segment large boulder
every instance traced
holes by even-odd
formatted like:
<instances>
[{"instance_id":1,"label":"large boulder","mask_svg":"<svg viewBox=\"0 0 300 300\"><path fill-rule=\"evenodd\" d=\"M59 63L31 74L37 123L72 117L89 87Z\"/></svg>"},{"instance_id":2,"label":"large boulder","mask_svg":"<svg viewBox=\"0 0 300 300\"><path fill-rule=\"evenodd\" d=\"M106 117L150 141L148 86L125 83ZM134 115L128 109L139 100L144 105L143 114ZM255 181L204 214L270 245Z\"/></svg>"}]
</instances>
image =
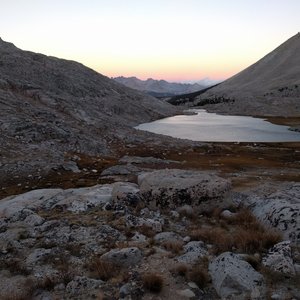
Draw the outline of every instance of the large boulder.
<instances>
[{"instance_id":1,"label":"large boulder","mask_svg":"<svg viewBox=\"0 0 300 300\"><path fill-rule=\"evenodd\" d=\"M214 259L209 266L209 272L211 276L214 288L215 288L219 296L223 299L265 299L265 286L263 276L253 269L251 265L245 261L238 255L231 252L225 252Z\"/></svg>"},{"instance_id":2,"label":"large boulder","mask_svg":"<svg viewBox=\"0 0 300 300\"><path fill-rule=\"evenodd\" d=\"M52 208L58 208L66 210L77 213L82 212L95 207L103 207L112 200L112 193L113 185L109 184L99 185L85 188L74 189L70 189L65 191L57 197L55 205L52 206Z\"/></svg>"},{"instance_id":3,"label":"large boulder","mask_svg":"<svg viewBox=\"0 0 300 300\"><path fill-rule=\"evenodd\" d=\"M283 189L264 198L252 198L252 210L255 216L261 221L267 225L275 228L282 232L285 240L290 240L294 243L299 243L300 239L300 184L298 183L291 186L286 187L286 189Z\"/></svg>"},{"instance_id":4,"label":"large boulder","mask_svg":"<svg viewBox=\"0 0 300 300\"><path fill-rule=\"evenodd\" d=\"M123 182L117 182L113 185L112 194L112 200L114 204L122 204L131 206L136 207L140 200L140 193L138 185L134 184L135 183Z\"/></svg>"},{"instance_id":5,"label":"large boulder","mask_svg":"<svg viewBox=\"0 0 300 300\"><path fill-rule=\"evenodd\" d=\"M63 193L63 189L38 189L15 196L10 196L1 200L0 205L0 216L4 218L8 218L9 219L14 218L13 222L14 221L18 221L20 219L13 217L20 213L23 209L27 209L34 210L44 205L45 201L62 193Z\"/></svg>"},{"instance_id":6,"label":"large boulder","mask_svg":"<svg viewBox=\"0 0 300 300\"><path fill-rule=\"evenodd\" d=\"M143 196L145 201L155 206L164 207L175 208L186 204L194 206L200 206L204 209L207 203L210 207L213 205L222 205L227 198L226 196L230 189L231 185L229 181L210 173L204 172L186 170L170 169L166 169L142 174L138 178L138 183L140 186L140 191Z\"/></svg>"},{"instance_id":7,"label":"large boulder","mask_svg":"<svg viewBox=\"0 0 300 300\"><path fill-rule=\"evenodd\" d=\"M292 256L290 241L283 241L273 246L263 258L262 260L262 264L266 267L267 267L274 271L282 273L288 275L295 275L295 270L293 261Z\"/></svg>"}]
</instances>

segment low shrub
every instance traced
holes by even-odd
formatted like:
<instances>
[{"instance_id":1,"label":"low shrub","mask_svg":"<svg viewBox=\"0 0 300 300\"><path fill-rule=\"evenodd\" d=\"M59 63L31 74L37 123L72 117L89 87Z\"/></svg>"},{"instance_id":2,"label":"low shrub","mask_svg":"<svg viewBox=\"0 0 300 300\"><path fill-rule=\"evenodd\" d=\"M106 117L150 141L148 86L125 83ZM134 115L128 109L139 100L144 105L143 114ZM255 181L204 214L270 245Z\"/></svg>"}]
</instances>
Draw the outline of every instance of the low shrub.
<instances>
[{"instance_id":1,"label":"low shrub","mask_svg":"<svg viewBox=\"0 0 300 300\"><path fill-rule=\"evenodd\" d=\"M207 285L210 281L210 278L208 272L206 268L198 265L196 265L188 272L188 276L187 276L189 280L197 284L199 288L203 289L203 288L207 286Z\"/></svg>"},{"instance_id":2,"label":"low shrub","mask_svg":"<svg viewBox=\"0 0 300 300\"><path fill-rule=\"evenodd\" d=\"M175 254L180 254L181 250L182 252L183 247L183 243L179 241L167 241L162 244L162 245L166 250L171 252Z\"/></svg>"},{"instance_id":3,"label":"low shrub","mask_svg":"<svg viewBox=\"0 0 300 300\"><path fill-rule=\"evenodd\" d=\"M120 270L121 269L114 264L108 261L105 261L98 257L92 257L88 263L88 269L90 270L91 274L94 278L100 279L104 281L106 281L110 279L119 274Z\"/></svg>"},{"instance_id":4,"label":"low shrub","mask_svg":"<svg viewBox=\"0 0 300 300\"><path fill-rule=\"evenodd\" d=\"M148 273L143 276L143 284L144 288L153 293L160 293L163 287L164 281L161 275L160 275L156 273Z\"/></svg>"},{"instance_id":5,"label":"low shrub","mask_svg":"<svg viewBox=\"0 0 300 300\"><path fill-rule=\"evenodd\" d=\"M184 277L187 275L188 271L188 266L185 264L179 264L175 266L171 271L172 274L174 275L178 275Z\"/></svg>"}]
</instances>

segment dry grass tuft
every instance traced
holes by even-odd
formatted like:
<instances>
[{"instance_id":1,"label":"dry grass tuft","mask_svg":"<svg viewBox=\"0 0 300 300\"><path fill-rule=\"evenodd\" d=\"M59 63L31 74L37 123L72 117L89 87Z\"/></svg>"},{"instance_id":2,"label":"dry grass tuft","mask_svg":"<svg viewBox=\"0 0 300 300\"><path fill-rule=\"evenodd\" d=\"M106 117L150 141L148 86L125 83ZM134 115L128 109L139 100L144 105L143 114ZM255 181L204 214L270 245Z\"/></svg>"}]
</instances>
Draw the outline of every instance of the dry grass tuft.
<instances>
[{"instance_id":1,"label":"dry grass tuft","mask_svg":"<svg viewBox=\"0 0 300 300\"><path fill-rule=\"evenodd\" d=\"M193 240L200 240L213 245L213 251L216 254L228 251L235 251L252 254L256 252L263 252L282 240L281 234L275 230L265 228L253 215L248 209L242 209L241 211L237 212L235 216L225 219L219 219L216 224L216 225L208 227L202 227L192 230L190 235Z\"/></svg>"},{"instance_id":2,"label":"dry grass tuft","mask_svg":"<svg viewBox=\"0 0 300 300\"><path fill-rule=\"evenodd\" d=\"M247 253L263 252L282 240L281 234L277 232L272 230L268 230L261 227L260 230L247 229L239 228L234 232L233 236L236 248L240 251Z\"/></svg>"},{"instance_id":3,"label":"dry grass tuft","mask_svg":"<svg viewBox=\"0 0 300 300\"><path fill-rule=\"evenodd\" d=\"M243 259L247 262L257 271L259 271L261 266L261 263L260 258L257 257L253 255L248 255Z\"/></svg>"},{"instance_id":4,"label":"dry grass tuft","mask_svg":"<svg viewBox=\"0 0 300 300\"><path fill-rule=\"evenodd\" d=\"M202 289L203 288L207 286L210 281L210 277L208 272L209 260L207 256L204 256L199 260L197 264L192 267L189 271L187 275L188 280L192 281L198 285L198 287Z\"/></svg>"},{"instance_id":5,"label":"dry grass tuft","mask_svg":"<svg viewBox=\"0 0 300 300\"><path fill-rule=\"evenodd\" d=\"M140 233L144 235L149 238L150 238L154 237L156 233L155 232L151 227L144 224L141 226L140 226L138 230L139 232Z\"/></svg>"},{"instance_id":6,"label":"dry grass tuft","mask_svg":"<svg viewBox=\"0 0 300 300\"><path fill-rule=\"evenodd\" d=\"M35 280L31 279L33 278L29 278L24 282L24 286L22 289L8 290L10 291L1 290L0 293L0 299L3 300L31 300L35 289L36 289L36 285Z\"/></svg>"},{"instance_id":7,"label":"dry grass tuft","mask_svg":"<svg viewBox=\"0 0 300 300\"><path fill-rule=\"evenodd\" d=\"M120 273L120 267L119 267L112 263L107 261L103 261L101 258L97 257L92 257L88 263L87 266L91 273L92 277L106 281L116 276Z\"/></svg>"},{"instance_id":8,"label":"dry grass tuft","mask_svg":"<svg viewBox=\"0 0 300 300\"><path fill-rule=\"evenodd\" d=\"M172 274L177 275L184 277L187 275L188 271L188 266L185 264L178 264L178 265L174 267L171 271Z\"/></svg>"},{"instance_id":9,"label":"dry grass tuft","mask_svg":"<svg viewBox=\"0 0 300 300\"><path fill-rule=\"evenodd\" d=\"M1 269L5 269L9 270L12 275L22 275L27 276L31 273L30 272L25 266L22 260L21 260L17 258L12 258L8 259L1 261L0 265Z\"/></svg>"},{"instance_id":10,"label":"dry grass tuft","mask_svg":"<svg viewBox=\"0 0 300 300\"><path fill-rule=\"evenodd\" d=\"M192 240L200 240L210 244L213 244L217 253L219 253L227 251L232 251L232 247L234 246L234 242L232 236L229 231L225 230L224 228L218 227L210 227L208 228L200 228L195 230L191 232L190 236Z\"/></svg>"},{"instance_id":11,"label":"dry grass tuft","mask_svg":"<svg viewBox=\"0 0 300 300\"><path fill-rule=\"evenodd\" d=\"M162 244L162 245L166 250L178 255L183 249L183 243L179 241L167 241Z\"/></svg>"},{"instance_id":12,"label":"dry grass tuft","mask_svg":"<svg viewBox=\"0 0 300 300\"><path fill-rule=\"evenodd\" d=\"M160 293L163 287L164 281L162 276L156 273L148 273L143 276L143 284L144 288L153 293Z\"/></svg>"},{"instance_id":13,"label":"dry grass tuft","mask_svg":"<svg viewBox=\"0 0 300 300\"><path fill-rule=\"evenodd\" d=\"M54 289L55 285L56 285L60 282L59 278L51 277L47 276L40 279L36 282L36 288L42 289L50 291Z\"/></svg>"}]
</instances>

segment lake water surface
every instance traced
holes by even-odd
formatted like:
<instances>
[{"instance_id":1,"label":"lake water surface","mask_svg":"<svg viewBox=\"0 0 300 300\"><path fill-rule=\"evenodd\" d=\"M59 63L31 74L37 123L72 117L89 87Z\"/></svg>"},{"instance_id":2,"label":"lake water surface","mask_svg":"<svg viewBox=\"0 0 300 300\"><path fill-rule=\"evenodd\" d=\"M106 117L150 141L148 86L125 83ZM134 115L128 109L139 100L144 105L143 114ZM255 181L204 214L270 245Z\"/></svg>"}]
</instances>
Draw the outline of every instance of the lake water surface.
<instances>
[{"instance_id":1,"label":"lake water surface","mask_svg":"<svg viewBox=\"0 0 300 300\"><path fill-rule=\"evenodd\" d=\"M180 115L159 120L149 123L141 124L134 128L151 132L170 136L178 138L188 139L196 141L227 142L285 142L300 141L300 133L288 130L288 126L275 125L263 119L244 116L237 116L221 115L214 113L209 113L204 110L194 109L188 111L198 113L194 115Z\"/></svg>"}]
</instances>

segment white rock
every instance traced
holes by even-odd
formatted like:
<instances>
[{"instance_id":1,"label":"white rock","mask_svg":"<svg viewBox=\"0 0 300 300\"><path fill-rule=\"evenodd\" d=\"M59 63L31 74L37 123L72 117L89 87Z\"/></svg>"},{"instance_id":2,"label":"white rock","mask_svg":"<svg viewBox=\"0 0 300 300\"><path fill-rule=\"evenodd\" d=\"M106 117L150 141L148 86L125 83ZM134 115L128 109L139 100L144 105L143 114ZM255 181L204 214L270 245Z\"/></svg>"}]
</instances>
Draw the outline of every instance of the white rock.
<instances>
[{"instance_id":1,"label":"white rock","mask_svg":"<svg viewBox=\"0 0 300 300\"><path fill-rule=\"evenodd\" d=\"M136 265L137 264L141 261L143 257L142 253L139 249L135 247L130 247L132 248L114 249L113 249L106 253L100 257L104 260L112 261L111 262L118 265L127 267Z\"/></svg>"},{"instance_id":2,"label":"white rock","mask_svg":"<svg viewBox=\"0 0 300 300\"><path fill-rule=\"evenodd\" d=\"M163 232L156 234L154 237L154 241L157 243L171 242L182 241L182 237L177 234L178 233L172 232Z\"/></svg>"},{"instance_id":3,"label":"white rock","mask_svg":"<svg viewBox=\"0 0 300 300\"><path fill-rule=\"evenodd\" d=\"M265 198L253 198L252 203L252 210L255 216L261 221L267 225L275 228L281 231L283 234L284 239L289 240L297 244L300 240L300 184L298 183L278 192L272 194Z\"/></svg>"},{"instance_id":4,"label":"white rock","mask_svg":"<svg viewBox=\"0 0 300 300\"><path fill-rule=\"evenodd\" d=\"M187 243L191 241L191 237L189 236L187 236L183 238L183 242Z\"/></svg>"},{"instance_id":5,"label":"white rock","mask_svg":"<svg viewBox=\"0 0 300 300\"><path fill-rule=\"evenodd\" d=\"M172 169L170 170L166 169L138 175L138 185L139 183L141 193L145 200L154 206L165 207L173 209L181 205L203 206L208 203L211 205L210 199L214 201L214 205L220 205L225 202L225 197L230 189L230 182L213 174L205 172Z\"/></svg>"},{"instance_id":6,"label":"white rock","mask_svg":"<svg viewBox=\"0 0 300 300\"><path fill-rule=\"evenodd\" d=\"M140 199L139 189L138 185L134 184L135 183L122 182L118 182L113 185L112 194L112 201L116 203L121 202L125 202L125 204L132 206L136 206Z\"/></svg>"},{"instance_id":7,"label":"white rock","mask_svg":"<svg viewBox=\"0 0 300 300\"><path fill-rule=\"evenodd\" d=\"M41 261L48 257L51 252L51 249L37 248L36 249L35 249L28 255L25 262L28 267L33 267Z\"/></svg>"},{"instance_id":8,"label":"white rock","mask_svg":"<svg viewBox=\"0 0 300 300\"><path fill-rule=\"evenodd\" d=\"M146 226L150 228L155 232L161 232L163 224L164 224L163 219L158 219L158 220L147 218L143 218L137 217L133 215L127 215L125 218L127 226L137 228L142 226Z\"/></svg>"},{"instance_id":9,"label":"white rock","mask_svg":"<svg viewBox=\"0 0 300 300\"><path fill-rule=\"evenodd\" d=\"M148 238L144 235L137 232L136 232L132 238L131 239L132 241L141 242L145 242L147 239Z\"/></svg>"},{"instance_id":10,"label":"white rock","mask_svg":"<svg viewBox=\"0 0 300 300\"><path fill-rule=\"evenodd\" d=\"M40 190L35 190L16 196L12 196L5 198L0 201L0 217L10 218L16 213L26 208L31 209L35 209L41 207L44 203L47 200L63 192L63 189L38 189Z\"/></svg>"},{"instance_id":11,"label":"white rock","mask_svg":"<svg viewBox=\"0 0 300 300\"><path fill-rule=\"evenodd\" d=\"M293 262L290 244L290 241L284 241L275 245L268 251L267 255L263 257L262 262L263 265L277 272L278 272L289 275L296 275L295 270Z\"/></svg>"},{"instance_id":12,"label":"white rock","mask_svg":"<svg viewBox=\"0 0 300 300\"><path fill-rule=\"evenodd\" d=\"M226 219L233 218L231 217L235 216L235 213L232 213L232 212L228 210L223 210L225 211L222 211L220 215L222 215L220 216Z\"/></svg>"},{"instance_id":13,"label":"white rock","mask_svg":"<svg viewBox=\"0 0 300 300\"><path fill-rule=\"evenodd\" d=\"M27 224L31 226L38 226L44 223L45 219L41 217L37 214L32 214L28 216L27 216L24 221Z\"/></svg>"},{"instance_id":14,"label":"white rock","mask_svg":"<svg viewBox=\"0 0 300 300\"><path fill-rule=\"evenodd\" d=\"M65 162L62 164L62 168L67 171L70 171L74 173L79 173L81 172L78 167L76 162L74 161L67 161L69 162Z\"/></svg>"},{"instance_id":15,"label":"white rock","mask_svg":"<svg viewBox=\"0 0 300 300\"><path fill-rule=\"evenodd\" d=\"M85 294L87 297L87 294L93 290L99 290L103 284L103 281L89 278L82 276L76 276L73 280L68 283L66 287L66 292L73 296L74 297L78 296L78 294Z\"/></svg>"},{"instance_id":16,"label":"white rock","mask_svg":"<svg viewBox=\"0 0 300 300\"><path fill-rule=\"evenodd\" d=\"M58 200L52 208L60 207L69 211L77 213L82 212L94 207L102 207L106 204L112 200L112 192L113 186L109 184L104 185L97 185L92 187L66 190L63 194L59 195L59 199Z\"/></svg>"},{"instance_id":17,"label":"white rock","mask_svg":"<svg viewBox=\"0 0 300 300\"><path fill-rule=\"evenodd\" d=\"M209 272L211 276L214 288L215 288L219 296L223 299L246 299L248 296L251 299L264 299L265 293L265 286L263 276L254 270L250 264L245 261L241 259L239 255L229 252L225 252L220 255L211 262L209 266Z\"/></svg>"},{"instance_id":18,"label":"white rock","mask_svg":"<svg viewBox=\"0 0 300 300\"><path fill-rule=\"evenodd\" d=\"M177 291L177 294L183 297L188 298L192 298L196 296L194 292L193 291L189 289L184 289L186 290Z\"/></svg>"},{"instance_id":19,"label":"white rock","mask_svg":"<svg viewBox=\"0 0 300 300\"><path fill-rule=\"evenodd\" d=\"M198 262L200 258L207 255L208 253L206 247L206 245L201 241L192 241L188 243L187 243L183 248L185 252L184 254L176 258L177 261L181 263L194 264Z\"/></svg>"}]
</instances>

